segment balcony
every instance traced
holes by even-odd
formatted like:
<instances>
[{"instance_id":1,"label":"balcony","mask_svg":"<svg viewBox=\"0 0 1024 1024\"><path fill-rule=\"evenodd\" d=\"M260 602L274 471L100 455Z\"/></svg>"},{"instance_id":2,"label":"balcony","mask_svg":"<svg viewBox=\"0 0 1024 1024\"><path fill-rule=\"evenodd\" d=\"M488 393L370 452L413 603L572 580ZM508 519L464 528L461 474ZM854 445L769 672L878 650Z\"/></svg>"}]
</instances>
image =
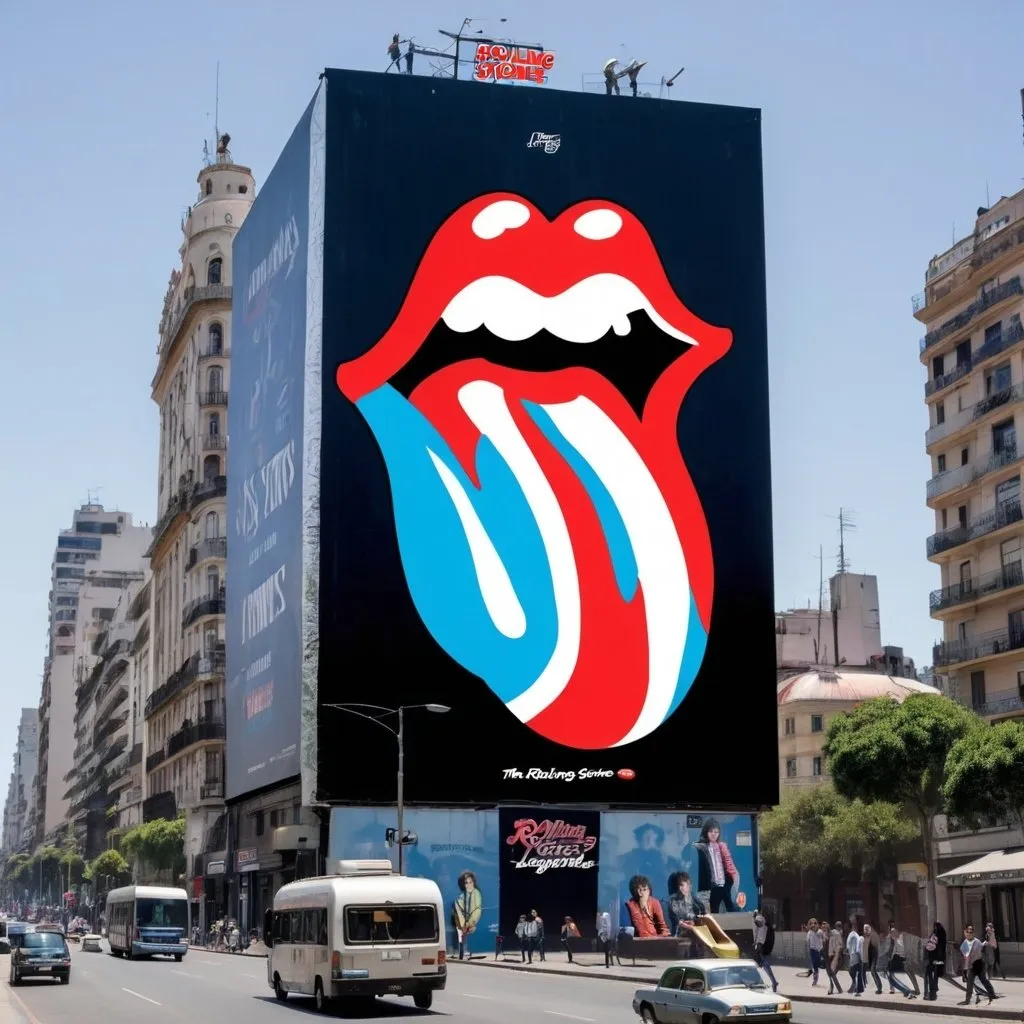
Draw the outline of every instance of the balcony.
<instances>
[{"instance_id":1,"label":"balcony","mask_svg":"<svg viewBox=\"0 0 1024 1024\"><path fill-rule=\"evenodd\" d=\"M1012 226L1008 225L1004 229L996 233L974 249L971 261L972 268L976 270L1024 242L1024 227L1018 227L1013 231Z\"/></svg>"},{"instance_id":2,"label":"balcony","mask_svg":"<svg viewBox=\"0 0 1024 1024\"><path fill-rule=\"evenodd\" d=\"M202 449L204 452L226 450L226 436L222 434L205 433L202 439Z\"/></svg>"},{"instance_id":3,"label":"balcony","mask_svg":"<svg viewBox=\"0 0 1024 1024\"><path fill-rule=\"evenodd\" d=\"M146 718L150 717L155 711L182 692L199 676L223 673L225 655L223 645L219 644L211 650L202 655L198 652L189 657L164 683L150 694L145 703L144 714Z\"/></svg>"},{"instance_id":4,"label":"balcony","mask_svg":"<svg viewBox=\"0 0 1024 1024\"><path fill-rule=\"evenodd\" d=\"M982 717L988 717L1017 714L1024 712L1024 699L1018 695L992 700L972 706L973 710Z\"/></svg>"},{"instance_id":5,"label":"balcony","mask_svg":"<svg viewBox=\"0 0 1024 1024\"><path fill-rule=\"evenodd\" d=\"M1010 563L1000 569L933 591L930 596L930 611L934 613L965 603L975 603L987 596L1024 585L1024 569L1020 561Z\"/></svg>"},{"instance_id":6,"label":"balcony","mask_svg":"<svg viewBox=\"0 0 1024 1024\"><path fill-rule=\"evenodd\" d=\"M972 303L937 329L922 337L919 347L921 353L968 326L982 312L1013 296L1024 294L1021 279L1019 275L980 295Z\"/></svg>"},{"instance_id":7,"label":"balcony","mask_svg":"<svg viewBox=\"0 0 1024 1024\"><path fill-rule=\"evenodd\" d=\"M986 512L969 521L966 525L939 532L928 538L926 554L930 557L980 538L1005 527L1021 521L1023 517L1019 498L1014 498L1003 502Z\"/></svg>"},{"instance_id":8,"label":"balcony","mask_svg":"<svg viewBox=\"0 0 1024 1024\"><path fill-rule=\"evenodd\" d=\"M186 566L186 570L192 569L197 565L209 559L226 559L227 537L212 537L199 542L190 549L189 558Z\"/></svg>"},{"instance_id":9,"label":"balcony","mask_svg":"<svg viewBox=\"0 0 1024 1024\"><path fill-rule=\"evenodd\" d=\"M173 791L163 791L143 800L143 821L147 823L154 820L161 819L172 821L177 817L177 805Z\"/></svg>"},{"instance_id":10,"label":"balcony","mask_svg":"<svg viewBox=\"0 0 1024 1024\"><path fill-rule=\"evenodd\" d=\"M203 784L200 788L200 800L222 800L224 797L224 785L223 781L214 781Z\"/></svg>"},{"instance_id":11,"label":"balcony","mask_svg":"<svg viewBox=\"0 0 1024 1024\"><path fill-rule=\"evenodd\" d=\"M232 300L232 289L230 285L220 284L216 285L194 286L184 289L180 302L161 334L160 348L162 356L169 344L173 343L182 325L192 309L200 302L215 300Z\"/></svg>"},{"instance_id":12,"label":"balcony","mask_svg":"<svg viewBox=\"0 0 1024 1024\"><path fill-rule=\"evenodd\" d=\"M1002 629L981 634L968 639L936 644L933 648L933 663L937 668L992 657L1012 651L1024 649L1024 630L1014 629Z\"/></svg>"},{"instance_id":13,"label":"balcony","mask_svg":"<svg viewBox=\"0 0 1024 1024\"><path fill-rule=\"evenodd\" d=\"M166 750L162 746L160 749L147 756L145 763L145 769L147 773L151 772L166 760Z\"/></svg>"},{"instance_id":14,"label":"balcony","mask_svg":"<svg viewBox=\"0 0 1024 1024\"><path fill-rule=\"evenodd\" d=\"M202 617L214 615L224 615L226 603L223 587L216 597L202 596L190 602L185 608L182 615L182 630L186 629Z\"/></svg>"},{"instance_id":15,"label":"balcony","mask_svg":"<svg viewBox=\"0 0 1024 1024\"><path fill-rule=\"evenodd\" d=\"M940 472L927 481L926 490L926 496L929 501L949 492L969 485L974 481L976 474L976 468L973 464L970 463Z\"/></svg>"},{"instance_id":16,"label":"balcony","mask_svg":"<svg viewBox=\"0 0 1024 1024\"><path fill-rule=\"evenodd\" d=\"M230 349L221 345L207 348L201 352L198 357L198 362L201 363L213 359L219 359L230 358Z\"/></svg>"},{"instance_id":17,"label":"balcony","mask_svg":"<svg viewBox=\"0 0 1024 1024\"><path fill-rule=\"evenodd\" d=\"M925 397L927 398L961 380L971 369L971 360L969 358L959 364L952 370L925 383Z\"/></svg>"},{"instance_id":18,"label":"balcony","mask_svg":"<svg viewBox=\"0 0 1024 1024\"><path fill-rule=\"evenodd\" d=\"M971 362L973 367L977 367L982 363L1002 353L1024 339L1024 330L1019 319L1014 317L1005 330L1001 330L999 334L988 338L982 344L972 355Z\"/></svg>"},{"instance_id":19,"label":"balcony","mask_svg":"<svg viewBox=\"0 0 1024 1024\"><path fill-rule=\"evenodd\" d=\"M227 406L228 394L226 390L205 391L199 394L199 407L220 406Z\"/></svg>"},{"instance_id":20,"label":"balcony","mask_svg":"<svg viewBox=\"0 0 1024 1024\"><path fill-rule=\"evenodd\" d=\"M925 433L926 448L953 434L998 408L1013 404L1024 398L1024 384L1017 384L994 393L978 402L973 406L953 415L943 422L932 427ZM1024 339L1024 328L1019 332Z\"/></svg>"},{"instance_id":21,"label":"balcony","mask_svg":"<svg viewBox=\"0 0 1024 1024\"><path fill-rule=\"evenodd\" d=\"M106 689L97 694L94 726L99 727L117 708L128 697L128 689L122 673L120 677L113 682L107 685Z\"/></svg>"},{"instance_id":22,"label":"balcony","mask_svg":"<svg viewBox=\"0 0 1024 1024\"><path fill-rule=\"evenodd\" d=\"M225 736L225 725L223 721L213 720L201 720L194 724L185 725L169 737L166 746L167 757L171 758L188 748L202 742L223 740Z\"/></svg>"},{"instance_id":23,"label":"balcony","mask_svg":"<svg viewBox=\"0 0 1024 1024\"><path fill-rule=\"evenodd\" d=\"M195 486L190 497L188 508L191 513L202 501L226 497L227 479L225 475L220 475L204 481Z\"/></svg>"}]
</instances>

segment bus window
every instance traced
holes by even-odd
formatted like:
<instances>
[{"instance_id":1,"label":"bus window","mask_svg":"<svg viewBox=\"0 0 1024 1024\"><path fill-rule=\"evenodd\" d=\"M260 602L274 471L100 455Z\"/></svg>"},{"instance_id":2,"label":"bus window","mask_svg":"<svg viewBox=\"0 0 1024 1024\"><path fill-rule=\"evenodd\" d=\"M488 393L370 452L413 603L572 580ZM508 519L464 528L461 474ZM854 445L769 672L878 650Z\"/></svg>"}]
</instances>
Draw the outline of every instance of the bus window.
<instances>
[{"instance_id":1,"label":"bus window","mask_svg":"<svg viewBox=\"0 0 1024 1024\"><path fill-rule=\"evenodd\" d=\"M346 940L348 944L400 942L436 942L438 938L438 927L436 909L432 906L389 905L378 907L347 907L345 919Z\"/></svg>"},{"instance_id":2,"label":"bus window","mask_svg":"<svg viewBox=\"0 0 1024 1024\"><path fill-rule=\"evenodd\" d=\"M145 897L136 899L136 920L139 927L172 927L181 929L183 933L187 932L188 924L188 904L183 900L168 900L156 898Z\"/></svg>"}]
</instances>

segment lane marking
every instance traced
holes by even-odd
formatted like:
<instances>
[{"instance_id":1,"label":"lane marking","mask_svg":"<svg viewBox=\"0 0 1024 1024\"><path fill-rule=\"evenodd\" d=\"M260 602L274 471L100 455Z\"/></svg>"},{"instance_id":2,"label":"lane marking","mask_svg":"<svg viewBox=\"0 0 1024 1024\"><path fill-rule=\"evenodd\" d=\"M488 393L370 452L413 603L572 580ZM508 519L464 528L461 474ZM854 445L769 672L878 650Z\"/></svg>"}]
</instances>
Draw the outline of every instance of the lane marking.
<instances>
[{"instance_id":1,"label":"lane marking","mask_svg":"<svg viewBox=\"0 0 1024 1024\"><path fill-rule=\"evenodd\" d=\"M153 1005L160 1006L163 1004L154 1000L139 993L124 987L122 987L122 991L133 996L149 1003Z\"/></svg>"},{"instance_id":2,"label":"lane marking","mask_svg":"<svg viewBox=\"0 0 1024 1024\"><path fill-rule=\"evenodd\" d=\"M245 977L259 980L263 976L256 974L245 973L247 974L241 975Z\"/></svg>"},{"instance_id":3,"label":"lane marking","mask_svg":"<svg viewBox=\"0 0 1024 1024\"><path fill-rule=\"evenodd\" d=\"M187 973L179 970L172 969L170 972L184 977L196 979L200 979L204 976Z\"/></svg>"},{"instance_id":4,"label":"lane marking","mask_svg":"<svg viewBox=\"0 0 1024 1024\"><path fill-rule=\"evenodd\" d=\"M586 1022L589 1024L596 1024L596 1019L550 1010L543 1010L546 1014L568 1019Z\"/></svg>"},{"instance_id":5,"label":"lane marking","mask_svg":"<svg viewBox=\"0 0 1024 1024\"><path fill-rule=\"evenodd\" d=\"M471 998L484 1000L493 1001L493 997L488 996L484 995L480 995L467 993L462 993L463 997L467 998Z\"/></svg>"}]
</instances>

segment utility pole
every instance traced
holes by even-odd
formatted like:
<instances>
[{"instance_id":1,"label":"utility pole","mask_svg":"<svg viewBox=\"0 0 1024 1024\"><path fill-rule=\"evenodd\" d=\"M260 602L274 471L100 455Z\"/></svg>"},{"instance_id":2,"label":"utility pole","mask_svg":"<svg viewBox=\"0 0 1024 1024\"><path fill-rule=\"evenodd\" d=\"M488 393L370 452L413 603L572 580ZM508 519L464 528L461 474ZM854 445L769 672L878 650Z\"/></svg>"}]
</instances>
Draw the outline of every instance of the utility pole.
<instances>
[{"instance_id":1,"label":"utility pole","mask_svg":"<svg viewBox=\"0 0 1024 1024\"><path fill-rule=\"evenodd\" d=\"M398 875L404 875L404 709L401 705L398 709L398 728L397 732L398 752L397 793L397 820L398 842Z\"/></svg>"},{"instance_id":2,"label":"utility pole","mask_svg":"<svg viewBox=\"0 0 1024 1024\"><path fill-rule=\"evenodd\" d=\"M815 662L820 664L821 658L821 627L823 607L823 546L819 544L819 594L817 624L817 638L815 642Z\"/></svg>"}]
</instances>

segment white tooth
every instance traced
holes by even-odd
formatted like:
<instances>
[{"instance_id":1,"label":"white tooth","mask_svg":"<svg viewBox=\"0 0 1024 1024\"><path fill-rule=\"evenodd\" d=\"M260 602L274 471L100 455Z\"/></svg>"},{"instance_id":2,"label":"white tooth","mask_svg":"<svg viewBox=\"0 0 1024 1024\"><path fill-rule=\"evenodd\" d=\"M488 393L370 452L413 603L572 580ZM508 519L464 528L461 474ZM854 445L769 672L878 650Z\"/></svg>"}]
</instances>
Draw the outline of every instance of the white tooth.
<instances>
[{"instance_id":1,"label":"white tooth","mask_svg":"<svg viewBox=\"0 0 1024 1024\"><path fill-rule=\"evenodd\" d=\"M658 486L631 443L597 405L583 396L566 403L543 406L559 430L595 471L617 507L631 543L644 600L648 645L648 687L645 703L633 727L616 745L628 744L649 734L662 723L672 704L685 649L691 600L687 565L674 522Z\"/></svg>"},{"instance_id":2,"label":"white tooth","mask_svg":"<svg viewBox=\"0 0 1024 1024\"><path fill-rule=\"evenodd\" d=\"M589 240L608 240L618 233L622 226L622 217L614 211L606 208L592 209L579 217L574 224L574 229L576 233Z\"/></svg>"},{"instance_id":3,"label":"white tooth","mask_svg":"<svg viewBox=\"0 0 1024 1024\"><path fill-rule=\"evenodd\" d=\"M658 314L637 286L624 277L614 274L599 274L585 278L557 296L543 297L510 278L499 276L483 277L466 286L449 303L442 315L447 326L455 332L466 333L485 325L493 335L509 341L522 341L545 329L565 341L584 344L600 340L611 328L619 337L630 333L628 314L643 310L663 332L689 345L696 345L695 340L671 325Z\"/></svg>"},{"instance_id":4,"label":"white tooth","mask_svg":"<svg viewBox=\"0 0 1024 1024\"><path fill-rule=\"evenodd\" d=\"M507 705L522 722L528 722L558 698L570 680L578 660L581 628L581 603L575 559L569 533L557 499L546 477L512 417L500 387L490 382L474 381L463 386L458 393L460 403L468 416L483 436L488 437L517 480L534 516L550 567L558 627L558 636L550 660L531 686Z\"/></svg>"},{"instance_id":5,"label":"white tooth","mask_svg":"<svg viewBox=\"0 0 1024 1024\"><path fill-rule=\"evenodd\" d=\"M475 216L471 225L473 231L479 238L489 240L496 238L506 230L520 227L528 222L530 215L529 208L522 203L512 200L500 200L488 205Z\"/></svg>"}]
</instances>

